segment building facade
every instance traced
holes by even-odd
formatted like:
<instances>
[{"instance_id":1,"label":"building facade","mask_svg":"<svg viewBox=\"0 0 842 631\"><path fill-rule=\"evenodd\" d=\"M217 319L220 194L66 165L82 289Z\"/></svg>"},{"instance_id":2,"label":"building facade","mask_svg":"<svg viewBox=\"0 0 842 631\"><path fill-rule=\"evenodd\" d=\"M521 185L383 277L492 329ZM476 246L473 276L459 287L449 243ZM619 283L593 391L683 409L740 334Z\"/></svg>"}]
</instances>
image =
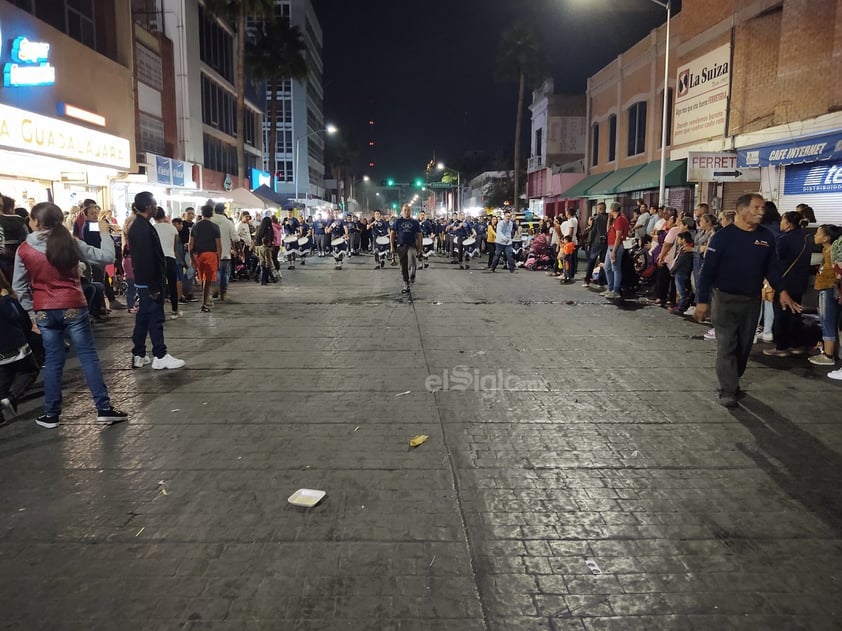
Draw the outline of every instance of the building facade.
<instances>
[{"instance_id":1,"label":"building facade","mask_svg":"<svg viewBox=\"0 0 842 631\"><path fill-rule=\"evenodd\" d=\"M325 130L322 51L323 39L320 25L310 0L276 0L276 19L282 19L299 28L305 42L308 76L303 82L286 80L277 86L276 99L277 124L276 165L276 192L290 199L299 199L298 206L316 204L325 197ZM263 126L264 144L267 148L262 169L267 172L271 168L268 154L272 149L269 145L269 125L267 120ZM266 89L266 112L271 111L272 90Z\"/></svg>"},{"instance_id":2,"label":"building facade","mask_svg":"<svg viewBox=\"0 0 842 631\"><path fill-rule=\"evenodd\" d=\"M3 84L0 90L0 192L15 199L18 206L29 207L40 201L53 201L66 210L88 198L96 199L103 208L113 207L109 188L110 182L136 170L135 141L135 114L132 69L133 62L131 13L128 4L99 1L79 4L71 1L46 3L18 0L14 3L0 0L0 62L3 66Z\"/></svg>"},{"instance_id":3,"label":"building facade","mask_svg":"<svg viewBox=\"0 0 842 631\"><path fill-rule=\"evenodd\" d=\"M553 79L547 79L540 87L533 91L531 107L531 151L527 166L527 193L530 211L535 216L555 216L563 204L559 194L583 178L587 136L586 99L581 95L556 95Z\"/></svg>"}]
</instances>

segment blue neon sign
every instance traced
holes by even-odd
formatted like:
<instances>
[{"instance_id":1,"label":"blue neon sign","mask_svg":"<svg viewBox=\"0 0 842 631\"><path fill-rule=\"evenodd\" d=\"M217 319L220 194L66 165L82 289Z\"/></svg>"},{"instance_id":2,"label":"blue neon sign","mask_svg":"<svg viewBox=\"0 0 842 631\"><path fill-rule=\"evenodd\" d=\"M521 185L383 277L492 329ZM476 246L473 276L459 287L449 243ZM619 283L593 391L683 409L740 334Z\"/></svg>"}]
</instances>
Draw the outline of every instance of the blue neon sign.
<instances>
[{"instance_id":1,"label":"blue neon sign","mask_svg":"<svg viewBox=\"0 0 842 631\"><path fill-rule=\"evenodd\" d=\"M23 36L18 36L13 40L10 54L12 61L5 64L3 71L3 87L27 87L55 85L55 67L51 66L49 62L50 43L34 42Z\"/></svg>"}]
</instances>

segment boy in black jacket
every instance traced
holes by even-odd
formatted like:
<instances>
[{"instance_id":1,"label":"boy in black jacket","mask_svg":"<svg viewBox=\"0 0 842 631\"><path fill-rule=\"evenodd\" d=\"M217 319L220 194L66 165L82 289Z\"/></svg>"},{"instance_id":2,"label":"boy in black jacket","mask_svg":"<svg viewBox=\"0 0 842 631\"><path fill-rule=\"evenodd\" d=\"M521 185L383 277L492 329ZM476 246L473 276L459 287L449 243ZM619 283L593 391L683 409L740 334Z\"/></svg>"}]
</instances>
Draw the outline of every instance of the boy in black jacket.
<instances>
[{"instance_id":1,"label":"boy in black jacket","mask_svg":"<svg viewBox=\"0 0 842 631\"><path fill-rule=\"evenodd\" d=\"M694 239L692 234L688 230L677 234L677 242L679 250L678 256L670 272L674 278L676 289L678 296L678 304L670 310L670 314L681 315L690 307L691 302L690 298L691 294L690 278L692 274L694 254Z\"/></svg>"},{"instance_id":2,"label":"boy in black jacket","mask_svg":"<svg viewBox=\"0 0 842 631\"><path fill-rule=\"evenodd\" d=\"M28 338L32 330L32 323L28 315L17 301L4 274L0 270L0 427L6 423L4 412L16 414L18 402L23 395L36 380L39 370L28 342Z\"/></svg>"}]
</instances>

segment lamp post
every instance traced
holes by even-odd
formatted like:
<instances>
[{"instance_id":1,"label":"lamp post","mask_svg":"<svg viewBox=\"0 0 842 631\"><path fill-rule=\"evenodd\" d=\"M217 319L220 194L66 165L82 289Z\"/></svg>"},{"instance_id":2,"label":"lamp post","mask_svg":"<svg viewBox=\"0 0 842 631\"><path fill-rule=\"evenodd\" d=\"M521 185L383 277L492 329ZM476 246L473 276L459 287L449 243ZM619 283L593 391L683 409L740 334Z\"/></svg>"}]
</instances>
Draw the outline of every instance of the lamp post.
<instances>
[{"instance_id":1,"label":"lamp post","mask_svg":"<svg viewBox=\"0 0 842 631\"><path fill-rule=\"evenodd\" d=\"M458 170L448 167L444 163L440 162L437 165L437 169L440 171L451 171L457 175L457 195L455 201L455 210L460 213L462 209L461 196L461 174Z\"/></svg>"},{"instance_id":2,"label":"lamp post","mask_svg":"<svg viewBox=\"0 0 842 631\"><path fill-rule=\"evenodd\" d=\"M299 166L300 144L302 139L308 139L312 136L322 133L326 133L331 135L337 132L339 130L333 125L329 124L323 129L315 130L303 136L296 137L295 148L295 199L298 200L299 193L300 171Z\"/></svg>"},{"instance_id":3,"label":"lamp post","mask_svg":"<svg viewBox=\"0 0 842 631\"><path fill-rule=\"evenodd\" d=\"M670 34L671 8L670 0L663 1L659 0L649 0L660 6L666 10L666 25L665 48L664 75L664 89L662 109L661 159L660 164L659 191L658 204L666 206L665 190L666 155L669 83Z\"/></svg>"}]
</instances>

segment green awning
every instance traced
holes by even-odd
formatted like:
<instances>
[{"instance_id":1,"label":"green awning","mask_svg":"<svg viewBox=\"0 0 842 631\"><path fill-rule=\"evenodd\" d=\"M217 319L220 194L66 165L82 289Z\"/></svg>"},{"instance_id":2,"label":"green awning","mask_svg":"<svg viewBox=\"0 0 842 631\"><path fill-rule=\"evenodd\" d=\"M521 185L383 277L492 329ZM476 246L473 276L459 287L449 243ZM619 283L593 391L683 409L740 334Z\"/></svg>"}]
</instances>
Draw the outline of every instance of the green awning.
<instances>
[{"instance_id":1,"label":"green awning","mask_svg":"<svg viewBox=\"0 0 842 631\"><path fill-rule=\"evenodd\" d=\"M639 191L660 188L660 159L646 164L643 168L615 188L616 193ZM686 186L686 160L667 160L665 167L665 187Z\"/></svg>"},{"instance_id":2,"label":"green awning","mask_svg":"<svg viewBox=\"0 0 842 631\"><path fill-rule=\"evenodd\" d=\"M604 179L612 173L610 172L596 174L586 177L582 180L566 191L563 192L559 197L563 199L573 199L587 197L588 195L588 189L592 187Z\"/></svg>"},{"instance_id":3,"label":"green awning","mask_svg":"<svg viewBox=\"0 0 842 631\"><path fill-rule=\"evenodd\" d=\"M619 169L611 173L604 179L595 186L588 190L588 197L603 196L609 196L613 195L617 192L619 187L632 177L639 171L644 168L644 164L636 166Z\"/></svg>"}]
</instances>

